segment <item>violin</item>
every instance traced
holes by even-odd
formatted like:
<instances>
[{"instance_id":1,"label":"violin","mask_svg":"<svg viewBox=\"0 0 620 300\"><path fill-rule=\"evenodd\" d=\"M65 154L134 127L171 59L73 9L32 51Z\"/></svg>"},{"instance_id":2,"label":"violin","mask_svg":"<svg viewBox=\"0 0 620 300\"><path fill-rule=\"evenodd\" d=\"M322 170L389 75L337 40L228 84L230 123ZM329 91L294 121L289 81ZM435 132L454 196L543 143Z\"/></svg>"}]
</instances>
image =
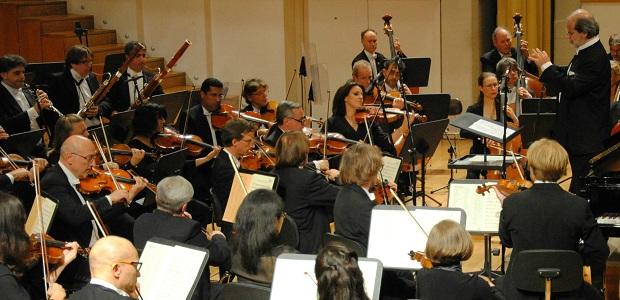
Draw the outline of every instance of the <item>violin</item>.
<instances>
[{"instance_id":1,"label":"violin","mask_svg":"<svg viewBox=\"0 0 620 300\"><path fill-rule=\"evenodd\" d=\"M183 143L187 150L191 156L196 156L200 155L205 147L214 148L214 146L203 142L199 136L190 134L183 135L179 133L172 129L165 127L164 132L157 135L154 141L155 145L160 148L165 149L174 149L180 147Z\"/></svg>"},{"instance_id":2,"label":"violin","mask_svg":"<svg viewBox=\"0 0 620 300\"><path fill-rule=\"evenodd\" d=\"M326 155L338 155L343 153L349 145L358 143L358 141L352 140L345 138L342 134L338 133L328 133L326 139L324 134L312 133L309 139L309 152L325 154ZM304 130L306 133L307 131L305 127Z\"/></svg>"},{"instance_id":3,"label":"violin","mask_svg":"<svg viewBox=\"0 0 620 300\"><path fill-rule=\"evenodd\" d=\"M381 99L383 100L383 104L391 106L393 105L394 100L402 98L398 91L393 91L386 93L382 91L378 92L378 88L374 88L372 91L364 96L363 105L372 105L377 104L378 100ZM403 99L411 109L415 111L419 111L423 110L423 106L417 102L405 100Z\"/></svg>"},{"instance_id":4,"label":"violin","mask_svg":"<svg viewBox=\"0 0 620 300\"><path fill-rule=\"evenodd\" d=\"M109 152L112 156L112 160L121 166L125 165L129 163L131 159L133 154L130 147L126 144L116 144L111 146ZM145 156L149 156L156 160L159 156L159 154L150 152L145 152ZM97 164L102 164L98 159L94 162ZM107 148L103 146L104 152L108 152Z\"/></svg>"},{"instance_id":5,"label":"violin","mask_svg":"<svg viewBox=\"0 0 620 300\"><path fill-rule=\"evenodd\" d=\"M484 183L476 188L476 193L478 194L485 195L485 192L489 192L490 189L494 187L499 192L505 197L514 193L522 191L527 189L532 186L532 183L526 180L509 180L503 179L498 181L496 185L488 185L484 184Z\"/></svg>"},{"instance_id":6,"label":"violin","mask_svg":"<svg viewBox=\"0 0 620 300\"><path fill-rule=\"evenodd\" d=\"M261 113L257 116L252 114L257 114L253 112L245 112L248 113L252 113L249 115L253 116L258 117L261 119L271 122L275 122L276 120L276 112L278 104L278 102L274 100L268 100L268 101L265 107L266 108L264 113Z\"/></svg>"},{"instance_id":7,"label":"violin","mask_svg":"<svg viewBox=\"0 0 620 300\"><path fill-rule=\"evenodd\" d=\"M392 198L392 190L387 186L387 183L382 184L379 184L375 185L374 190L373 192L375 197L374 202L378 205L385 203L386 199L387 196L387 200L388 199Z\"/></svg>"},{"instance_id":8,"label":"violin","mask_svg":"<svg viewBox=\"0 0 620 300\"><path fill-rule=\"evenodd\" d=\"M14 170L14 166L12 164L24 166L28 166L32 164L32 162L28 160L24 160L20 155L16 154L7 154L10 156L6 157L7 156L0 157L0 172L10 171Z\"/></svg>"},{"instance_id":9,"label":"violin","mask_svg":"<svg viewBox=\"0 0 620 300\"><path fill-rule=\"evenodd\" d=\"M256 150L254 150L249 153L243 156L239 159L241 168L249 170L269 169L273 169L275 166L275 158L272 158L268 155Z\"/></svg>"},{"instance_id":10,"label":"violin","mask_svg":"<svg viewBox=\"0 0 620 300\"><path fill-rule=\"evenodd\" d=\"M120 169L111 169L111 173L100 168L91 168L91 169L86 177L81 179L79 189L81 193L86 195L97 194L103 191L112 192L117 189L114 181L116 181L121 189L125 190L129 190L136 182L132 175L127 171ZM147 183L147 188L152 191L156 191L156 186L151 183ZM113 175L115 179L111 179Z\"/></svg>"},{"instance_id":11,"label":"violin","mask_svg":"<svg viewBox=\"0 0 620 300\"><path fill-rule=\"evenodd\" d=\"M62 265L64 262L64 256L63 251L68 248L64 247L68 242L59 241L54 239L49 235L45 234L44 236L46 248L47 260L50 265ZM33 262L37 261L42 255L41 242L41 234L37 233L33 233L30 237L31 246L30 261ZM78 247L78 254L84 257L88 257L90 248L84 248Z\"/></svg>"},{"instance_id":12,"label":"violin","mask_svg":"<svg viewBox=\"0 0 620 300\"><path fill-rule=\"evenodd\" d=\"M231 120L236 118L234 114L233 113L235 112L233 106L232 106L228 104L221 104L217 111L213 112L211 115L211 122L213 127L217 129L219 129L223 128L226 123Z\"/></svg>"},{"instance_id":13,"label":"violin","mask_svg":"<svg viewBox=\"0 0 620 300\"><path fill-rule=\"evenodd\" d=\"M378 109L374 110L364 106L359 108L355 115L356 122L361 123L366 119L374 119L375 122L384 123L387 121L387 123L391 123L399 120L401 116L391 111L390 110L389 114L387 109L384 117L383 112Z\"/></svg>"},{"instance_id":14,"label":"violin","mask_svg":"<svg viewBox=\"0 0 620 300\"><path fill-rule=\"evenodd\" d=\"M415 251L411 250L409 253L411 260L414 260L420 263L424 269L431 269L433 268L433 264L431 260L427 257L426 256L424 252Z\"/></svg>"}]
</instances>

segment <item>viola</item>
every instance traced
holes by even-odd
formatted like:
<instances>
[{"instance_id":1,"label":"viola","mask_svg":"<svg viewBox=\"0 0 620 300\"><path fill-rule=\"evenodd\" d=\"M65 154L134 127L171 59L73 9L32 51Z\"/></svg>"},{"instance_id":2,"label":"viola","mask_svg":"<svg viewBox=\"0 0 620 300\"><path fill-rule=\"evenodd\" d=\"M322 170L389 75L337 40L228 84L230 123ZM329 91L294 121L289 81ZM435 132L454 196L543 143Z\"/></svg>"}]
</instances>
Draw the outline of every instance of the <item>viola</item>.
<instances>
[{"instance_id":1,"label":"viola","mask_svg":"<svg viewBox=\"0 0 620 300\"><path fill-rule=\"evenodd\" d=\"M64 256L63 251L68 248L64 247L67 243L53 239L50 235L45 234L44 236L46 248L47 260L50 265L60 265L64 263ZM41 236L38 232L30 236L31 246L30 260L33 262L38 260L42 256L41 241ZM88 257L89 252L91 248L84 248L78 247L78 254L84 257Z\"/></svg>"},{"instance_id":2,"label":"viola","mask_svg":"<svg viewBox=\"0 0 620 300\"><path fill-rule=\"evenodd\" d=\"M190 155L195 156L200 155L205 147L214 148L214 146L203 142L199 136L190 134L183 135L179 133L172 129L165 127L164 132L157 135L154 141L155 145L160 148L165 149L172 149L179 148L183 143Z\"/></svg>"},{"instance_id":3,"label":"viola","mask_svg":"<svg viewBox=\"0 0 620 300\"><path fill-rule=\"evenodd\" d=\"M361 123L366 119L372 120L373 118L377 122L382 123L386 123L384 122L390 123L394 122L400 119L401 115L391 112L388 113L388 110L386 110L386 114L384 116L383 112L377 109L370 109L367 107L363 106L355 113L356 122Z\"/></svg>"},{"instance_id":4,"label":"viola","mask_svg":"<svg viewBox=\"0 0 620 300\"><path fill-rule=\"evenodd\" d=\"M276 120L276 112L278 104L278 102L274 100L268 100L267 105L266 103L266 108L265 112L260 114L260 118L267 121L271 122L275 122Z\"/></svg>"},{"instance_id":5,"label":"viola","mask_svg":"<svg viewBox=\"0 0 620 300\"><path fill-rule=\"evenodd\" d=\"M86 177L81 179L79 189L81 193L88 195L93 194L97 194L103 191L112 192L117 189L114 180L118 183L120 188L124 190L129 190L136 182L132 175L127 171L120 169L111 169L111 173L106 170L96 167L91 169ZM147 182L147 188L153 191L156 191L156 185ZM111 179L113 175L114 179Z\"/></svg>"},{"instance_id":6,"label":"viola","mask_svg":"<svg viewBox=\"0 0 620 300\"><path fill-rule=\"evenodd\" d=\"M10 171L14 170L13 166L10 164L13 163L16 165L27 166L32 165L32 161L26 160L24 158L17 154L8 154L8 157L2 156L4 157L0 157L0 162L1 160L0 167L0 172Z\"/></svg>"},{"instance_id":7,"label":"viola","mask_svg":"<svg viewBox=\"0 0 620 300\"><path fill-rule=\"evenodd\" d=\"M379 184L375 185L374 190L373 192L375 197L374 202L378 205L383 204L386 200L386 196L388 200L389 199L392 198L392 190L388 187L387 182L383 184Z\"/></svg>"},{"instance_id":8,"label":"viola","mask_svg":"<svg viewBox=\"0 0 620 300\"><path fill-rule=\"evenodd\" d=\"M414 260L420 263L424 269L431 269L433 268L433 264L431 260L427 257L426 257L425 253L411 250L409 253L411 260Z\"/></svg>"},{"instance_id":9,"label":"viola","mask_svg":"<svg viewBox=\"0 0 620 300\"><path fill-rule=\"evenodd\" d=\"M249 170L270 169L275 168L275 158L269 157L271 156L256 150L254 150L249 153L243 156L239 159L241 168Z\"/></svg>"}]
</instances>

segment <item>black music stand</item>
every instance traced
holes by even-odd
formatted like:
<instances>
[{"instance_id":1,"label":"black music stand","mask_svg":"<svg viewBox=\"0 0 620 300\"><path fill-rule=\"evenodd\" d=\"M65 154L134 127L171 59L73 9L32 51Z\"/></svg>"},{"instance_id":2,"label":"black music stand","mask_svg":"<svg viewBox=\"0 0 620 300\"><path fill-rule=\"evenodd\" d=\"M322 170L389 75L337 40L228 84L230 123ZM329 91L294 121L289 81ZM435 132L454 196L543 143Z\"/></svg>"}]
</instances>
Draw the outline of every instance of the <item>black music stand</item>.
<instances>
[{"instance_id":1,"label":"black music stand","mask_svg":"<svg viewBox=\"0 0 620 300\"><path fill-rule=\"evenodd\" d=\"M167 125L174 125L176 124L182 108L187 100L189 96L188 91L182 91L173 93L157 95L151 96L150 101L154 103L160 104L166 108L167 115L166 122Z\"/></svg>"},{"instance_id":2,"label":"black music stand","mask_svg":"<svg viewBox=\"0 0 620 300\"><path fill-rule=\"evenodd\" d=\"M526 113L522 113L519 117L519 121L523 128L522 132L522 137L523 145L528 148L530 144L539 139L546 137L551 138L553 131L556 119L556 113L542 113L538 114Z\"/></svg>"},{"instance_id":3,"label":"black music stand","mask_svg":"<svg viewBox=\"0 0 620 300\"><path fill-rule=\"evenodd\" d=\"M450 94L414 94L412 95L405 95L405 99L409 101L413 101L419 103L423 107L422 111L418 111L419 114L428 116L428 121L433 121L448 118L450 105Z\"/></svg>"},{"instance_id":4,"label":"black music stand","mask_svg":"<svg viewBox=\"0 0 620 300\"><path fill-rule=\"evenodd\" d=\"M406 69L401 70L402 81L409 87L424 87L428 86L429 76L430 74L431 58L427 57L422 58L403 58L401 59Z\"/></svg>"},{"instance_id":5,"label":"black music stand","mask_svg":"<svg viewBox=\"0 0 620 300\"><path fill-rule=\"evenodd\" d=\"M558 103L557 98L530 98L528 99L521 99L522 113L530 114L537 113L557 113L557 109Z\"/></svg>"},{"instance_id":6,"label":"black music stand","mask_svg":"<svg viewBox=\"0 0 620 300\"><path fill-rule=\"evenodd\" d=\"M99 125L98 125L88 130L90 136L94 137L96 136L98 140L102 143L105 143L104 129L105 131L105 135L110 137L111 133L111 129L109 125L104 125L103 127Z\"/></svg>"},{"instance_id":7,"label":"black music stand","mask_svg":"<svg viewBox=\"0 0 620 300\"><path fill-rule=\"evenodd\" d=\"M135 114L135 110L126 110L128 111L119 112L111 116L109 127L110 125L111 137L114 143L118 143L125 144L129 139L132 135L132 122L134 118Z\"/></svg>"},{"instance_id":8,"label":"black music stand","mask_svg":"<svg viewBox=\"0 0 620 300\"><path fill-rule=\"evenodd\" d=\"M426 174L425 161L426 157L431 157L434 153L447 127L449 121L447 118L423 123L413 124L410 129L410 134L411 138L407 138L401 152L404 162L410 162L415 170L416 159L416 155L422 155L420 182L421 180L421 189L420 194L422 197L422 205L426 207L425 172ZM417 198L418 193L416 191L417 175L411 187L412 191L413 199ZM441 207L441 204L430 196L428 197ZM402 155L402 153L407 153L410 155Z\"/></svg>"},{"instance_id":9,"label":"black music stand","mask_svg":"<svg viewBox=\"0 0 620 300\"><path fill-rule=\"evenodd\" d=\"M9 153L14 152L24 157L31 157L35 154L34 151L37 146L41 140L45 132L45 128L31 131L11 134L6 142Z\"/></svg>"},{"instance_id":10,"label":"black music stand","mask_svg":"<svg viewBox=\"0 0 620 300\"><path fill-rule=\"evenodd\" d=\"M160 156L156 163L155 169L153 177L153 182L158 182L166 177L180 174L184 166L186 157L186 153L185 148Z\"/></svg>"},{"instance_id":11,"label":"black music stand","mask_svg":"<svg viewBox=\"0 0 620 300\"><path fill-rule=\"evenodd\" d=\"M52 74L60 72L63 72L65 66L63 62L47 62L43 63L30 63L25 67L26 75L26 82L33 86L33 87L42 89L47 91L49 88L54 78Z\"/></svg>"}]
</instances>

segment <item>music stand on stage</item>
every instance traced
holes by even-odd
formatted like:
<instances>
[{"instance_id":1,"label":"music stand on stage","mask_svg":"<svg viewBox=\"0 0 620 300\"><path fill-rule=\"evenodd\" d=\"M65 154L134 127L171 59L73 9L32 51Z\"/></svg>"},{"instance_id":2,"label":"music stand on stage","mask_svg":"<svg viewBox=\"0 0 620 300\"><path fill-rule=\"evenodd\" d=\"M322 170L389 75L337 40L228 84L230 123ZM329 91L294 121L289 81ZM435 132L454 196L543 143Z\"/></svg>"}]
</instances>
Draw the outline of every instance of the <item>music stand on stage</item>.
<instances>
[{"instance_id":1,"label":"music stand on stage","mask_svg":"<svg viewBox=\"0 0 620 300\"><path fill-rule=\"evenodd\" d=\"M106 136L110 136L110 126L108 125L100 126L102 125L98 125L96 126L91 127L93 128L88 129L89 135L92 137L96 136L99 141L103 143L105 143L106 140L104 136L103 130L105 130L105 134Z\"/></svg>"},{"instance_id":2,"label":"music stand on stage","mask_svg":"<svg viewBox=\"0 0 620 300\"><path fill-rule=\"evenodd\" d=\"M126 110L128 111L119 112L111 116L110 121L110 125L111 137L113 141L118 143L125 144L132 135L132 122L134 118L135 114L135 110Z\"/></svg>"},{"instance_id":3,"label":"music stand on stage","mask_svg":"<svg viewBox=\"0 0 620 300\"><path fill-rule=\"evenodd\" d=\"M167 112L166 125L176 125L179 116L182 108L187 100L189 96L189 91L181 91L177 92L168 94L155 95L150 98L150 101L161 105L165 107Z\"/></svg>"},{"instance_id":4,"label":"music stand on stage","mask_svg":"<svg viewBox=\"0 0 620 300\"><path fill-rule=\"evenodd\" d=\"M31 131L12 134L9 137L6 143L9 146L7 150L10 152L15 152L20 155L24 157L29 157L33 156L36 147L42 139L45 129L39 129Z\"/></svg>"},{"instance_id":5,"label":"music stand on stage","mask_svg":"<svg viewBox=\"0 0 620 300\"><path fill-rule=\"evenodd\" d=\"M400 70L403 82L409 87L424 87L428 86L431 62L431 58L427 57L422 58L403 58L401 59L405 67L405 70Z\"/></svg>"},{"instance_id":6,"label":"music stand on stage","mask_svg":"<svg viewBox=\"0 0 620 300\"><path fill-rule=\"evenodd\" d=\"M182 170L185 163L186 153L185 148L163 155L159 157L156 163L153 178L153 182L158 182L166 177L180 174Z\"/></svg>"},{"instance_id":7,"label":"music stand on stage","mask_svg":"<svg viewBox=\"0 0 620 300\"><path fill-rule=\"evenodd\" d=\"M63 71L65 66L64 62L46 62L44 63L30 63L25 67L26 75L26 82L36 88L42 89L48 91L52 81L55 79L51 74L59 73ZM61 100L51 99L54 100L59 101Z\"/></svg>"},{"instance_id":8,"label":"music stand on stage","mask_svg":"<svg viewBox=\"0 0 620 300\"><path fill-rule=\"evenodd\" d=\"M422 115L426 115L428 117L428 121L433 121L448 118L449 113L450 101L450 94L414 94L412 95L405 95L405 99L409 101L413 101L419 103L423 107L421 111L416 112Z\"/></svg>"},{"instance_id":9,"label":"music stand on stage","mask_svg":"<svg viewBox=\"0 0 620 300\"><path fill-rule=\"evenodd\" d=\"M444 119L422 123L413 124L410 129L410 138L407 138L401 152L404 162L408 162L415 166L416 162L416 155L422 155L421 170L421 187L422 205L426 206L425 181L425 172L426 174L425 161L426 157L431 157L434 153L450 120ZM413 200L417 198L416 186L417 182L417 175L411 187L412 189ZM438 201L429 196L437 205L442 206ZM403 155L403 153L407 153L410 155Z\"/></svg>"}]
</instances>

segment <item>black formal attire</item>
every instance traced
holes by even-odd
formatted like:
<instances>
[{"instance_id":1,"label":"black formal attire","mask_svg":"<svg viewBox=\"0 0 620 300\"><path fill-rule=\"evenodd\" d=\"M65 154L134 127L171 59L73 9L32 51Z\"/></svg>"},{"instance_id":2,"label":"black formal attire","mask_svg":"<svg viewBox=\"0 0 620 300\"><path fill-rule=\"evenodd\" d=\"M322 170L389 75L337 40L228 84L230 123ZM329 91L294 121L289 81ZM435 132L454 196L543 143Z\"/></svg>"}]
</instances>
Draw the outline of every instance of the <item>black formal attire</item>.
<instances>
[{"instance_id":1,"label":"black formal attire","mask_svg":"<svg viewBox=\"0 0 620 300\"><path fill-rule=\"evenodd\" d=\"M370 226L371 212L376 203L369 198L365 190L360 186L353 184L342 186L342 189L338 192L334 206L334 211L335 233L360 243L366 250L368 246L368 242Z\"/></svg>"},{"instance_id":2,"label":"black formal attire","mask_svg":"<svg viewBox=\"0 0 620 300\"><path fill-rule=\"evenodd\" d=\"M76 87L80 82L76 82L69 69L65 69L62 73L53 74L52 82L49 88L48 95L53 102L54 100L54 106L64 114L77 113L80 108L80 102L85 101L86 103L89 99L82 100L82 96L78 92ZM99 84L93 72L89 74L84 80L87 82L91 95L99 88Z\"/></svg>"},{"instance_id":3,"label":"black formal attire","mask_svg":"<svg viewBox=\"0 0 620 300\"><path fill-rule=\"evenodd\" d=\"M94 284L88 284L78 291L72 294L68 299L91 300L127 300L134 299L129 297L123 296L119 294L115 291L106 287L100 285Z\"/></svg>"},{"instance_id":4,"label":"black formal attire","mask_svg":"<svg viewBox=\"0 0 620 300\"><path fill-rule=\"evenodd\" d=\"M610 135L610 81L611 71L609 61L602 42L598 41L592 45L580 50L573 58L569 67L550 66L543 71L539 80L544 83L551 95L560 93L558 112L554 134L554 138L558 140L568 152L572 171L571 192L578 193L581 187L580 178L584 177L589 171L588 160L604 149L604 140Z\"/></svg>"},{"instance_id":5,"label":"black formal attire","mask_svg":"<svg viewBox=\"0 0 620 300\"><path fill-rule=\"evenodd\" d=\"M156 161L153 157L145 155L144 157L137 166L133 167L137 174L149 180L149 182L153 182L156 165ZM148 146L137 139L132 139L127 143L130 148L138 149L153 153L157 152L157 149Z\"/></svg>"},{"instance_id":6,"label":"black formal attire","mask_svg":"<svg viewBox=\"0 0 620 300\"><path fill-rule=\"evenodd\" d=\"M102 115L109 116L112 111L122 112L130 109L130 85L134 86L134 81L128 82L126 81L130 78L129 75L126 71L121 76L118 82L112 87L108 93L106 101L102 102ZM138 93L154 78L155 74L142 70L143 82L142 86L138 85L138 91L135 98L138 102ZM164 93L161 85L158 85L152 95L160 95Z\"/></svg>"},{"instance_id":7,"label":"black formal attire","mask_svg":"<svg viewBox=\"0 0 620 300\"><path fill-rule=\"evenodd\" d=\"M214 160L210 176L210 180L213 196L217 199L214 199L214 208L216 221L221 228L223 233L228 237L232 232L232 224L224 221L222 221L223 214L225 210L235 174L231 161L226 151L222 150Z\"/></svg>"},{"instance_id":8,"label":"black formal attire","mask_svg":"<svg viewBox=\"0 0 620 300\"><path fill-rule=\"evenodd\" d=\"M20 283L17 277L7 268L5 264L0 264L0 289L2 293L3 298L8 299L14 299L18 300L25 299L31 299L31 298L28 292Z\"/></svg>"},{"instance_id":9,"label":"black formal attire","mask_svg":"<svg viewBox=\"0 0 620 300\"><path fill-rule=\"evenodd\" d=\"M254 284L270 287L272 283L276 259L281 253L296 253L295 249L284 245L279 245L274 247L267 253L260 257L257 267L257 271L254 273L243 267L242 259L239 252L235 253L232 258L232 265L231 272L237 276L239 282Z\"/></svg>"},{"instance_id":10,"label":"black formal attire","mask_svg":"<svg viewBox=\"0 0 620 300\"><path fill-rule=\"evenodd\" d=\"M28 113L22 109L11 93L0 83L0 126L2 126L7 133L12 134L30 131L31 129L31 122ZM47 110L41 110L36 120L37 124L42 128L46 126L52 130L58 117L57 113ZM32 91L23 89L23 92L30 107L36 106L37 96Z\"/></svg>"},{"instance_id":11,"label":"black formal attire","mask_svg":"<svg viewBox=\"0 0 620 300\"><path fill-rule=\"evenodd\" d=\"M196 135L200 137L205 143L212 145L222 145L221 138L221 132L212 125L213 124L209 125L209 121L204 113L202 105L199 104L192 107L189 111L189 116L187 126L187 133ZM212 131L213 127L216 138L216 141L213 140ZM210 148L205 150L210 151ZM181 128L183 124L180 124Z\"/></svg>"},{"instance_id":12,"label":"black formal attire","mask_svg":"<svg viewBox=\"0 0 620 300\"><path fill-rule=\"evenodd\" d=\"M275 169L273 172L279 176L279 181L277 191L284 201L286 213L294 219L299 231L299 239L300 243L298 249L301 253L312 254L318 253L321 246L323 234L331 231L329 225L335 200L340 188L329 183L324 177L317 173L310 170L292 167Z\"/></svg>"},{"instance_id":13,"label":"black formal attire","mask_svg":"<svg viewBox=\"0 0 620 300\"><path fill-rule=\"evenodd\" d=\"M500 291L493 287L490 287L487 282L475 275L463 273L452 266L448 267L437 267L430 269L422 269L416 272L416 288L417 298L428 300L459 300L464 299L472 300L477 299L481 300L486 299L505 299Z\"/></svg>"},{"instance_id":14,"label":"black formal attire","mask_svg":"<svg viewBox=\"0 0 620 300\"><path fill-rule=\"evenodd\" d=\"M383 68L386 57L382 54L378 52L375 52L376 56L375 61L377 73L380 73ZM366 54L364 50L362 50L359 54L354 57L352 61L351 66L353 66L357 61L364 60L370 63L370 60Z\"/></svg>"},{"instance_id":15,"label":"black formal attire","mask_svg":"<svg viewBox=\"0 0 620 300\"><path fill-rule=\"evenodd\" d=\"M485 53L480 57L481 65L482 72L487 72L496 73L496 68L497 64L503 57L495 47L493 49ZM535 63L531 61L529 61L524 57L525 62L524 67L527 72L534 75L538 75L538 69ZM517 55L516 48L511 48L511 53L510 57L514 58L516 61Z\"/></svg>"},{"instance_id":16,"label":"black formal attire","mask_svg":"<svg viewBox=\"0 0 620 300\"><path fill-rule=\"evenodd\" d=\"M0 190L4 192L9 192L12 190L13 184L13 183L6 174L2 174L1 176L0 174Z\"/></svg>"},{"instance_id":17,"label":"black formal attire","mask_svg":"<svg viewBox=\"0 0 620 300\"><path fill-rule=\"evenodd\" d=\"M253 108L252 104L245 104L247 105L242 108L241 112L250 112L254 111L254 106ZM265 106L260 108L260 114L263 114L268 112L268 108L266 104Z\"/></svg>"},{"instance_id":18,"label":"black formal attire","mask_svg":"<svg viewBox=\"0 0 620 300\"><path fill-rule=\"evenodd\" d=\"M330 132L336 132L342 134L345 138L357 141L360 140L367 140L367 131L364 123L359 123L356 131L348 122L344 116L333 115L328 120L328 127ZM393 144L391 144L388 135L376 121L371 126L369 121L369 123L373 144L379 147L384 152L395 155L396 151Z\"/></svg>"},{"instance_id":19,"label":"black formal attire","mask_svg":"<svg viewBox=\"0 0 620 300\"><path fill-rule=\"evenodd\" d=\"M565 191L557 183L535 183L531 189L518 193L513 194L504 200L503 207L500 217L499 234L503 245L513 248L512 255L524 250L539 249L552 249L573 250L581 253L585 265L591 265L593 285L602 289L602 277L609 252L605 239L602 235L593 217L586 200ZM505 280L504 294L511 299L517 289L511 288L510 265ZM580 241L584 242L580 246Z\"/></svg>"},{"instance_id":20,"label":"black formal attire","mask_svg":"<svg viewBox=\"0 0 620 300\"><path fill-rule=\"evenodd\" d=\"M263 142L270 146L275 147L277 142L280 137L284 132L277 124L275 124L269 128L268 132L262 140L262 142Z\"/></svg>"}]
</instances>

